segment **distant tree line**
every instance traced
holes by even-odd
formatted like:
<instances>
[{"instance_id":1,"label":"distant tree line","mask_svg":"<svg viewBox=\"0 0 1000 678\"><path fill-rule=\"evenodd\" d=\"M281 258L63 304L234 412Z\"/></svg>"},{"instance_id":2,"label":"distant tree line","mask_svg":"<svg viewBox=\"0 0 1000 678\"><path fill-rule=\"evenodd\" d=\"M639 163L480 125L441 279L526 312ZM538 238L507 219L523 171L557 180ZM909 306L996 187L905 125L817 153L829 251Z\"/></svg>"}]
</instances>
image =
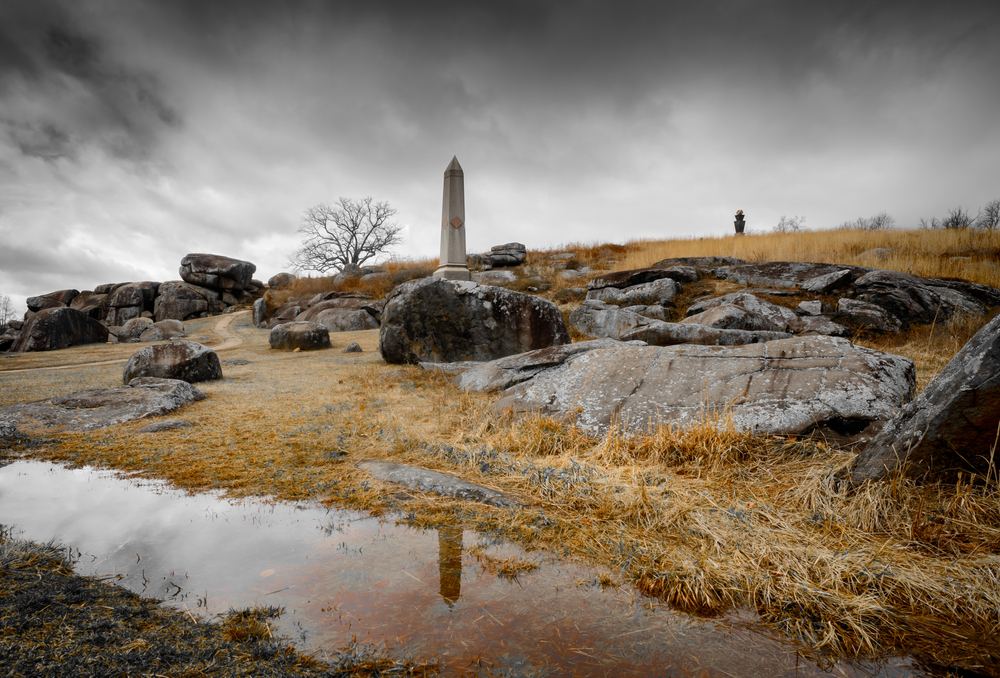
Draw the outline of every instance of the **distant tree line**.
<instances>
[{"instance_id":1,"label":"distant tree line","mask_svg":"<svg viewBox=\"0 0 1000 678\"><path fill-rule=\"evenodd\" d=\"M1000 198L991 201L974 216L965 207L957 207L950 210L947 216L940 218L922 219L917 223L920 229L967 229L974 228L986 230L992 230L1000 226ZM840 224L839 228L844 230L883 231L892 230L896 225L895 219L886 212L882 211L870 217L860 217L855 220L846 221Z\"/></svg>"}]
</instances>

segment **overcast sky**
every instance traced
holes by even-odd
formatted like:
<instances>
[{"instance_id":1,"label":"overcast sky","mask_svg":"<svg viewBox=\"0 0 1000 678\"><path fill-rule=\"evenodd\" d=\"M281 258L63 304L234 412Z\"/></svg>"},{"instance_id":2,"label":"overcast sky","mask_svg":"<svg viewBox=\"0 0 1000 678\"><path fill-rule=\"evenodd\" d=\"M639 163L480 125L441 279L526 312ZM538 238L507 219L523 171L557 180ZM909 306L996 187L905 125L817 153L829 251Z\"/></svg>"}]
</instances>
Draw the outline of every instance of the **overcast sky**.
<instances>
[{"instance_id":1,"label":"overcast sky","mask_svg":"<svg viewBox=\"0 0 1000 678\"><path fill-rule=\"evenodd\" d=\"M176 279L179 261L188 252L209 252L253 261L262 280L284 269L303 210L322 201L370 196L395 206L406 239L395 254L408 257L438 256L443 171L455 154L466 172L467 244L473 253L510 240L545 249L569 243L729 234L736 209L744 209L751 228L771 229L781 215L805 215L807 227L820 229L886 209L903 228L961 205L973 211L1000 194L1000 69L1000 2L891 2L712 0L633 2L346 2L250 0L1 0L0 5L0 287L23 311L23 298L63 288L90 289L103 282Z\"/></svg>"}]
</instances>

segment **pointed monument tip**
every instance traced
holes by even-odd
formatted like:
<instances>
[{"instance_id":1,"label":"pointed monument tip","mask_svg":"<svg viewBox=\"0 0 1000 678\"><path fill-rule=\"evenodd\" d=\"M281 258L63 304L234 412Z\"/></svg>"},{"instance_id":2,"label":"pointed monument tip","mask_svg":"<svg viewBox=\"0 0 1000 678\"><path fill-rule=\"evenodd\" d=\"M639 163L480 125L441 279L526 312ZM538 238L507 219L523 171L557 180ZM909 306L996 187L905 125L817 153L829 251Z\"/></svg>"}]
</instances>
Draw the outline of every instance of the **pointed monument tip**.
<instances>
[{"instance_id":1,"label":"pointed monument tip","mask_svg":"<svg viewBox=\"0 0 1000 678\"><path fill-rule=\"evenodd\" d=\"M461 166L457 160L457 156L453 156L453 158L449 165L446 169L446 171L455 170L462 170Z\"/></svg>"}]
</instances>

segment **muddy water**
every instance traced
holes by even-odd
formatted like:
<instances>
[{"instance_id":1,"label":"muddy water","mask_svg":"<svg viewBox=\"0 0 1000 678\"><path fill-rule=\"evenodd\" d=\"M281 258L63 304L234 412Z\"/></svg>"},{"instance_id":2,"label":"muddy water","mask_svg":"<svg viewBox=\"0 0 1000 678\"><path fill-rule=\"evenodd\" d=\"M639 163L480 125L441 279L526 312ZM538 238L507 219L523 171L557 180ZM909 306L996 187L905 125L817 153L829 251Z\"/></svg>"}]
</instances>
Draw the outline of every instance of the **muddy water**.
<instances>
[{"instance_id":1,"label":"muddy water","mask_svg":"<svg viewBox=\"0 0 1000 678\"><path fill-rule=\"evenodd\" d=\"M18 461L0 469L0 522L19 536L37 541L55 540L73 550L80 574L117 575L119 584L203 617L258 603L285 607L277 628L305 651L324 659L352 640L386 644L397 655L402 647L418 659L439 658L445 676L485 667L505 675L602 676L915 676L907 659L890 659L878 665L836 665L820 668L798 657L794 647L745 631L733 620L701 620L677 613L626 590L604 589L595 583L599 572L505 545L488 545L486 552L495 558L517 557L540 566L510 582L490 573L467 549L488 539L457 526L435 531L413 530L351 512L282 503L231 502L210 494L187 495L154 482L126 478L85 468L72 470L45 463Z\"/></svg>"}]
</instances>

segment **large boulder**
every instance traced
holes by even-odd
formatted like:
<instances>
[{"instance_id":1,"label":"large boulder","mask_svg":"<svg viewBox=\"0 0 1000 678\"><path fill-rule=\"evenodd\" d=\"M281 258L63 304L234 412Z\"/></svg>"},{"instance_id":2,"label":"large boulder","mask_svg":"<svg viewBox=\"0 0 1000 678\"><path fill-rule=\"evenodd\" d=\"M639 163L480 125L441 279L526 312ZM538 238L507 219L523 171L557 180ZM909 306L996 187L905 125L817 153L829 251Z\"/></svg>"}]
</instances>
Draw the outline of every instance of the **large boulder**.
<instances>
[{"instance_id":1,"label":"large boulder","mask_svg":"<svg viewBox=\"0 0 1000 678\"><path fill-rule=\"evenodd\" d=\"M493 246L488 254L490 265L494 267L516 266L522 264L526 259L526 249L525 245L516 242L512 242L501 245Z\"/></svg>"},{"instance_id":2,"label":"large boulder","mask_svg":"<svg viewBox=\"0 0 1000 678\"><path fill-rule=\"evenodd\" d=\"M255 327L261 327L266 324L267 314L267 301L262 297L254 301L252 309L252 322Z\"/></svg>"},{"instance_id":3,"label":"large boulder","mask_svg":"<svg viewBox=\"0 0 1000 678\"><path fill-rule=\"evenodd\" d=\"M138 338L139 342L149 342L169 340L173 338L186 336L183 324L180 320L168 319L154 323L142 332Z\"/></svg>"},{"instance_id":4,"label":"large boulder","mask_svg":"<svg viewBox=\"0 0 1000 678\"><path fill-rule=\"evenodd\" d=\"M650 282L642 283L623 288L608 286L589 290L586 299L590 299L625 305L672 305L674 299L680 292L680 285L674 280L670 278L662 278Z\"/></svg>"},{"instance_id":5,"label":"large boulder","mask_svg":"<svg viewBox=\"0 0 1000 678\"><path fill-rule=\"evenodd\" d=\"M131 356L123 371L123 383L128 384L133 379L140 377L152 377L164 379L177 379L192 383L222 378L221 364L215 351L199 343L187 341L179 341L144 347Z\"/></svg>"},{"instance_id":6,"label":"large boulder","mask_svg":"<svg viewBox=\"0 0 1000 678\"><path fill-rule=\"evenodd\" d=\"M282 272L273 276L268 280L267 284L269 288L277 290L284 289L290 286L296 279L292 273Z\"/></svg>"},{"instance_id":7,"label":"large boulder","mask_svg":"<svg viewBox=\"0 0 1000 678\"><path fill-rule=\"evenodd\" d=\"M194 285L209 287L226 290L245 290L250 282L256 267L253 263L213 254L194 253L186 255L181 261L180 275L183 280Z\"/></svg>"},{"instance_id":8,"label":"large boulder","mask_svg":"<svg viewBox=\"0 0 1000 678\"><path fill-rule=\"evenodd\" d=\"M394 289L387 298L382 314L379 349L384 359L389 363L450 362L469 360L490 360L531 350L569 343L569 335L558 307L548 300L498 287L485 286L469 281L456 281L430 277L407 282Z\"/></svg>"},{"instance_id":9,"label":"large boulder","mask_svg":"<svg viewBox=\"0 0 1000 678\"><path fill-rule=\"evenodd\" d=\"M314 350L330 348L331 344L329 336L329 330L319 322L305 321L297 321L276 325L269 334L269 344L272 349L287 350Z\"/></svg>"},{"instance_id":10,"label":"large boulder","mask_svg":"<svg viewBox=\"0 0 1000 678\"><path fill-rule=\"evenodd\" d=\"M79 311L97 320L103 320L107 317L109 308L107 303L108 295L90 291L82 291L70 301L70 307Z\"/></svg>"},{"instance_id":11,"label":"large boulder","mask_svg":"<svg viewBox=\"0 0 1000 678\"><path fill-rule=\"evenodd\" d=\"M221 295L216 291L207 288L181 281L169 281L161 284L159 288L159 295L155 298L154 315L156 321L171 319L182 321L211 314L221 313L224 307L221 301Z\"/></svg>"},{"instance_id":12,"label":"large boulder","mask_svg":"<svg viewBox=\"0 0 1000 678\"><path fill-rule=\"evenodd\" d=\"M877 270L866 274L854 282L857 298L877 305L906 324L917 323L927 324L942 321L957 313L981 315L987 312L984 304L963 290L953 288L942 281L924 278L901 272Z\"/></svg>"},{"instance_id":13,"label":"large boulder","mask_svg":"<svg viewBox=\"0 0 1000 678\"><path fill-rule=\"evenodd\" d=\"M77 345L95 343L105 343L108 339L108 330L104 325L78 310L68 307L59 307L39 310L24 325L18 338L11 347L10 351L17 352L44 351L61 349Z\"/></svg>"},{"instance_id":14,"label":"large boulder","mask_svg":"<svg viewBox=\"0 0 1000 678\"><path fill-rule=\"evenodd\" d=\"M618 339L638 328L644 327L656 321L640 314L613 306L598 300L588 299L571 313L569 317L569 326L582 335L589 337Z\"/></svg>"},{"instance_id":15,"label":"large boulder","mask_svg":"<svg viewBox=\"0 0 1000 678\"><path fill-rule=\"evenodd\" d=\"M722 329L737 329L755 331L796 332L802 327L802 323L796 313L790 309L761 299L752 294L739 294L732 297L729 303L713 306L700 313L686 317L682 322L699 324Z\"/></svg>"},{"instance_id":16,"label":"large boulder","mask_svg":"<svg viewBox=\"0 0 1000 678\"><path fill-rule=\"evenodd\" d=\"M120 343L135 343L140 341L140 337L144 332L152 327L154 323L152 319L137 317L127 321L118 331L117 337Z\"/></svg>"},{"instance_id":17,"label":"large boulder","mask_svg":"<svg viewBox=\"0 0 1000 678\"><path fill-rule=\"evenodd\" d=\"M94 389L43 400L17 404L0 408L0 430L39 431L90 430L104 428L131 420L166 415L183 406L207 398L203 392L184 381L168 379L136 378L124 386L112 389Z\"/></svg>"},{"instance_id":18,"label":"large boulder","mask_svg":"<svg viewBox=\"0 0 1000 678\"><path fill-rule=\"evenodd\" d=\"M347 332L379 329L379 322L367 311L359 309L341 308L329 308L314 316L315 321L326 327L329 332Z\"/></svg>"},{"instance_id":19,"label":"large boulder","mask_svg":"<svg viewBox=\"0 0 1000 678\"><path fill-rule=\"evenodd\" d=\"M1000 461L994 457L1000 411L1000 316L997 316L974 336L916 398L899 413L860 454L847 475L854 482L882 479L898 470L912 477L924 477L934 480L952 481L959 471L978 473L988 477L990 473L996 474Z\"/></svg>"},{"instance_id":20,"label":"large boulder","mask_svg":"<svg viewBox=\"0 0 1000 678\"><path fill-rule=\"evenodd\" d=\"M537 411L554 416L573 418L582 429L598 435L619 424L628 431L647 432L662 424L690 425L714 414L731 420L736 429L788 434L807 434L817 431L835 440L854 441L869 436L885 421L892 418L904 402L912 398L915 382L915 367L910 359L855 346L843 339L810 335L734 348L688 345L667 347L625 345L593 350L570 358L509 389L496 406L498 410Z\"/></svg>"}]
</instances>

